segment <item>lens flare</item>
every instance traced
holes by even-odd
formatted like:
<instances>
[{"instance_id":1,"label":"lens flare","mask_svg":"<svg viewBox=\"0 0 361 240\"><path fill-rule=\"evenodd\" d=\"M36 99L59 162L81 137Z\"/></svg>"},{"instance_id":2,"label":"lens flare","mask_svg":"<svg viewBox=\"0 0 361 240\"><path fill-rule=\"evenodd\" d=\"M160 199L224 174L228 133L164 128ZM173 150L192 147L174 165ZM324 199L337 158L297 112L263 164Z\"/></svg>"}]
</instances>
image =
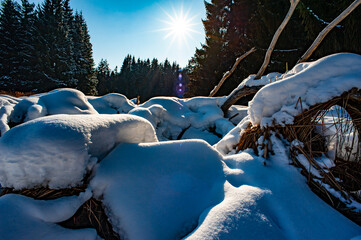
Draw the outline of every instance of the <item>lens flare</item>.
<instances>
[{"instance_id":1,"label":"lens flare","mask_svg":"<svg viewBox=\"0 0 361 240\"><path fill-rule=\"evenodd\" d=\"M177 40L179 45L181 46L185 45L189 48L188 39L195 39L192 37L192 33L196 33L201 34L193 29L198 24L193 22L197 16L189 16L190 9L184 13L183 6L178 9L172 8L173 12L172 14L164 10L163 10L166 15L168 19L162 21L166 26L165 28L158 30L166 32L165 39L171 38L171 45Z\"/></svg>"}]
</instances>

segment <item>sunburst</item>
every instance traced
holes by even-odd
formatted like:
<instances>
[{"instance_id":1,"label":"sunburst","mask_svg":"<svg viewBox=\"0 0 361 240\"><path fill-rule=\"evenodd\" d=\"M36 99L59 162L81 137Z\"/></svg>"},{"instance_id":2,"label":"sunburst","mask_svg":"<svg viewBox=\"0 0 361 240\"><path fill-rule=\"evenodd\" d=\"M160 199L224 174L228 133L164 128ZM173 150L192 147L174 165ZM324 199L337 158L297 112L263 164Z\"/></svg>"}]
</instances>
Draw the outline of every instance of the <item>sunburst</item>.
<instances>
[{"instance_id":1,"label":"sunburst","mask_svg":"<svg viewBox=\"0 0 361 240\"><path fill-rule=\"evenodd\" d=\"M164 10L163 10L168 19L161 21L167 26L159 30L167 33L164 38L167 39L171 39L171 45L177 40L178 44L181 46L185 45L189 48L188 40L193 38L192 33L199 33L193 28L197 25L194 21L197 16L190 16L190 9L184 13L183 7L182 5L178 11L173 6L172 10L172 14Z\"/></svg>"}]
</instances>

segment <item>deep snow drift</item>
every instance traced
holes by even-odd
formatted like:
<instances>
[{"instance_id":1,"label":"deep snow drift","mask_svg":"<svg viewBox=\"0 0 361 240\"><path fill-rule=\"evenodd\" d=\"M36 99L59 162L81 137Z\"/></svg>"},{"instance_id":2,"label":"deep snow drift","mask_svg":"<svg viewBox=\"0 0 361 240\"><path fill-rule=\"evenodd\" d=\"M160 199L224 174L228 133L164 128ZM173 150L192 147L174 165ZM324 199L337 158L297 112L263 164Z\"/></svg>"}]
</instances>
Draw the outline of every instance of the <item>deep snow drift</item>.
<instances>
[{"instance_id":1,"label":"deep snow drift","mask_svg":"<svg viewBox=\"0 0 361 240\"><path fill-rule=\"evenodd\" d=\"M179 239L187 234L197 226L199 216L204 210L220 202L224 197L223 187L225 180L222 166L221 155L204 142L200 141L179 141L170 142L143 144L121 144L100 163L90 184L96 197L101 199L107 208L114 227L121 235L126 235L127 238L140 240L145 239L153 240Z\"/></svg>"},{"instance_id":2,"label":"deep snow drift","mask_svg":"<svg viewBox=\"0 0 361 240\"><path fill-rule=\"evenodd\" d=\"M118 144L121 142L136 143L145 142L156 142L157 140L153 127L144 119L139 117L128 115L100 115L55 115L36 119L18 126L5 133L0 139L0 150L1 154L0 161L0 182L3 187L8 187L18 189L30 188L41 186L55 188L62 188L79 185L87 172L97 163L98 159L103 157Z\"/></svg>"},{"instance_id":3,"label":"deep snow drift","mask_svg":"<svg viewBox=\"0 0 361 240\"><path fill-rule=\"evenodd\" d=\"M79 196L65 197L49 201L40 201L17 195L7 195L0 197L0 239L99 239L94 229L73 230L65 229L56 224L70 218L84 202L93 197L101 201L114 229L121 237L131 239L220 239L224 240L245 239L361 239L361 228L325 203L312 192L298 169L290 164L288 148L290 144L272 134L271 139L275 154L266 160L249 150L236 154L234 148L246 128L251 124L271 124L274 120L280 124L291 122L300 109L294 107L299 98L304 108L321 101L325 101L352 88L361 88L361 56L353 54L339 54L327 57L315 62L298 65L285 75L271 74L258 83L250 76L242 85L268 85L261 89L249 107L233 107L226 117L220 108L226 98L205 98L179 99L171 97L156 97L138 106L121 94L112 94L101 97L87 97L79 91L71 89L62 89L30 97L16 98L0 95L0 184L4 187L13 187L17 189L38 187L63 188L82 184L87 175L88 190ZM168 141L189 138L206 139L212 146L201 140Z\"/></svg>"},{"instance_id":4,"label":"deep snow drift","mask_svg":"<svg viewBox=\"0 0 361 240\"><path fill-rule=\"evenodd\" d=\"M298 64L290 71L284 75L282 80L270 84L260 90L250 103L249 114L253 125L272 125L273 121L278 124L289 124L293 123L293 117L299 114L304 110L315 104L325 102L353 88L359 88L361 85L361 56L356 54L346 53L331 55L314 62Z\"/></svg>"}]
</instances>

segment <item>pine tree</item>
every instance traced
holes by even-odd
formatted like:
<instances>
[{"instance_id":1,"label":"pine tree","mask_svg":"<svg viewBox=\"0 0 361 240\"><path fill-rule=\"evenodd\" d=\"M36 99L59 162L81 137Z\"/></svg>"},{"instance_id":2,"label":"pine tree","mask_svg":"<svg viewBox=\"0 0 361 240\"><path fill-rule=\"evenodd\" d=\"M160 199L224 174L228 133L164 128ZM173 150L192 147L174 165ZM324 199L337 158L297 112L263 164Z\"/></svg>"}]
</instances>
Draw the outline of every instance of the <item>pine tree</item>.
<instances>
[{"instance_id":1,"label":"pine tree","mask_svg":"<svg viewBox=\"0 0 361 240\"><path fill-rule=\"evenodd\" d=\"M36 16L34 8L35 6L34 4L30 4L28 0L22 0L21 9L20 14L21 12L20 25L21 23L19 54L20 62L18 78L22 84L20 88L20 86L16 86L18 91L31 91L35 90L37 83L38 79L36 78L39 74L35 72L34 67L36 60L34 56L35 46L35 40L36 34L34 30L34 25L36 20Z\"/></svg>"},{"instance_id":2,"label":"pine tree","mask_svg":"<svg viewBox=\"0 0 361 240\"><path fill-rule=\"evenodd\" d=\"M196 49L196 53L189 63L190 75L190 86L191 90L187 95L208 95L211 90L218 82L226 71L230 68L234 61L239 50L230 48L235 45L239 46L239 35L243 34L246 30L247 25L241 25L242 29L236 29L235 20L232 19L236 14L231 14L234 7L234 1L228 0L213 0L209 3L205 2L207 17L203 22L206 35L205 43L200 49ZM238 13L239 16L248 16L249 14L243 8L242 11ZM236 39L232 39L234 32L237 32Z\"/></svg>"},{"instance_id":3,"label":"pine tree","mask_svg":"<svg viewBox=\"0 0 361 240\"><path fill-rule=\"evenodd\" d=\"M98 93L101 95L107 94L107 93L111 92L111 87L110 89L111 84L111 80L110 75L111 75L111 71L109 67L109 62L108 64L107 60L101 59L101 60L96 70L96 75L98 80L97 89Z\"/></svg>"},{"instance_id":4,"label":"pine tree","mask_svg":"<svg viewBox=\"0 0 361 240\"><path fill-rule=\"evenodd\" d=\"M0 16L0 83L1 88L8 90L14 90L14 88L18 83L18 70L20 63L19 54L19 44L21 26L20 25L20 7L17 3L12 0L4 0L1 5Z\"/></svg>"},{"instance_id":5,"label":"pine tree","mask_svg":"<svg viewBox=\"0 0 361 240\"><path fill-rule=\"evenodd\" d=\"M71 55L68 48L69 42L67 31L67 27L64 22L64 12L61 0L45 0L45 1L38 10L38 18L36 22L36 30L38 33L38 37L36 43L36 57L38 60L36 66L36 70L42 74L38 77L43 81L40 87L42 91L47 91L55 88L64 87L74 87L76 84L73 74L71 64Z\"/></svg>"},{"instance_id":6,"label":"pine tree","mask_svg":"<svg viewBox=\"0 0 361 240\"><path fill-rule=\"evenodd\" d=\"M76 13L75 18L75 30L73 34L74 54L74 58L76 66L76 70L75 75L78 80L77 89L78 89L87 94L94 95L98 92L96 90L97 80L95 74L92 46L90 42L90 37L87 26L84 19L83 15L80 13Z\"/></svg>"},{"instance_id":7,"label":"pine tree","mask_svg":"<svg viewBox=\"0 0 361 240\"><path fill-rule=\"evenodd\" d=\"M61 4L62 4L62 24L66 35L65 39L66 45L64 49L65 50L68 57L68 61L67 64L69 68L69 70L70 71L63 73L67 75L68 80L71 85L68 87L72 87L75 88L79 83L79 79L77 79L76 72L79 66L77 66L74 52L76 51L75 46L75 36L76 32L75 19L73 12L73 10L70 6L70 0L63 0Z\"/></svg>"}]
</instances>

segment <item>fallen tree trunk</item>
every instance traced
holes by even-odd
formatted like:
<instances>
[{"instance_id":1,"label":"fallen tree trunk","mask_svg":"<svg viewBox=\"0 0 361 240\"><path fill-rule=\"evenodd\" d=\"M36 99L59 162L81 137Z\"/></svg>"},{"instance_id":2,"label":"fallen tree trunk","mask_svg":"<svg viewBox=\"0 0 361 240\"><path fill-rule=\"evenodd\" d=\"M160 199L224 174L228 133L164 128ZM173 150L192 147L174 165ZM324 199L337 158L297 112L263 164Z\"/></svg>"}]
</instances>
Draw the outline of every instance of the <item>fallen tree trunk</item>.
<instances>
[{"instance_id":1,"label":"fallen tree trunk","mask_svg":"<svg viewBox=\"0 0 361 240\"><path fill-rule=\"evenodd\" d=\"M343 20L357 7L361 4L361 0L356 0L345 10L336 18L321 31L318 36L310 47L305 53L299 60L297 63L301 63L307 61L309 58L321 43L328 33Z\"/></svg>"},{"instance_id":2,"label":"fallen tree trunk","mask_svg":"<svg viewBox=\"0 0 361 240\"><path fill-rule=\"evenodd\" d=\"M300 1L301 0L290 0L291 5L289 10L285 18L279 27L274 35L270 45L266 53L265 58L263 64L259 70L255 78L256 79L260 79L264 73L270 61L271 55L281 34L293 14L294 11Z\"/></svg>"},{"instance_id":3,"label":"fallen tree trunk","mask_svg":"<svg viewBox=\"0 0 361 240\"><path fill-rule=\"evenodd\" d=\"M237 102L240 98L253 94L257 93L263 86L255 86L251 87L245 86L241 88L232 92L227 98L223 105L221 107L222 111L226 114L229 108Z\"/></svg>"},{"instance_id":4,"label":"fallen tree trunk","mask_svg":"<svg viewBox=\"0 0 361 240\"><path fill-rule=\"evenodd\" d=\"M209 97L213 97L218 91L221 87L225 81L227 79L233 74L240 62L252 53L256 51L255 47L254 47L247 52L238 58L237 57L236 61L231 70L226 72L223 76L219 83L210 93Z\"/></svg>"}]
</instances>

